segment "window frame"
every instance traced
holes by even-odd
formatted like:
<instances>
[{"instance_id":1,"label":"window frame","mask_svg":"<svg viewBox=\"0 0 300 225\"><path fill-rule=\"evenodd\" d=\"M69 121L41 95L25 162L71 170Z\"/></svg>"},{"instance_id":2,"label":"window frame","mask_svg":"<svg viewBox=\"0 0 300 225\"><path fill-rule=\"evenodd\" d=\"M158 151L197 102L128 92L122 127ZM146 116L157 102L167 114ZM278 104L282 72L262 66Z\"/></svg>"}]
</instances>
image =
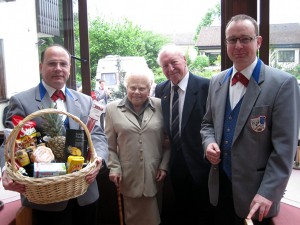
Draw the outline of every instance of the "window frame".
<instances>
[{"instance_id":1,"label":"window frame","mask_svg":"<svg viewBox=\"0 0 300 225\"><path fill-rule=\"evenodd\" d=\"M7 101L7 97L6 82L5 70L4 55L4 48L3 39L0 39L0 81L1 85L0 92L0 102L2 102Z\"/></svg>"}]
</instances>

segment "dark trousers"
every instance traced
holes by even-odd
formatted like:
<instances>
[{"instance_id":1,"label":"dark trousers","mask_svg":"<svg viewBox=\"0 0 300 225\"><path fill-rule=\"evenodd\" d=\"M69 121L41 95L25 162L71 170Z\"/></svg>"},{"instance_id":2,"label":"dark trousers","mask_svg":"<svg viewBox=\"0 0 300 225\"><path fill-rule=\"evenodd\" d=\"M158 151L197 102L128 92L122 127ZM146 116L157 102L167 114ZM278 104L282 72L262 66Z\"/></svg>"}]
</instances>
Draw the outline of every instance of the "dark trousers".
<instances>
[{"instance_id":1,"label":"dark trousers","mask_svg":"<svg viewBox=\"0 0 300 225\"><path fill-rule=\"evenodd\" d=\"M173 165L170 171L170 177L174 193L175 199L176 209L177 213L173 216L177 217L176 224L203 225L213 225L213 215L212 206L209 201L209 195L208 191L207 178L199 183L201 184L195 182L190 173L182 153L182 149L175 152L175 156Z\"/></svg>"},{"instance_id":2,"label":"dark trousers","mask_svg":"<svg viewBox=\"0 0 300 225\"><path fill-rule=\"evenodd\" d=\"M220 178L219 198L217 207L215 207L215 225L244 225L244 218L241 218L236 215L233 203L232 186L232 184L230 180L222 169L220 167L220 175L219 180ZM269 225L271 218L267 218L260 222L256 220L253 220L254 225Z\"/></svg>"},{"instance_id":3,"label":"dark trousers","mask_svg":"<svg viewBox=\"0 0 300 225\"><path fill-rule=\"evenodd\" d=\"M84 206L79 206L77 202L77 199L70 199L67 206L63 211L49 211L33 210L33 224L36 225L97 225L98 203L98 201L95 202L91 204Z\"/></svg>"}]
</instances>

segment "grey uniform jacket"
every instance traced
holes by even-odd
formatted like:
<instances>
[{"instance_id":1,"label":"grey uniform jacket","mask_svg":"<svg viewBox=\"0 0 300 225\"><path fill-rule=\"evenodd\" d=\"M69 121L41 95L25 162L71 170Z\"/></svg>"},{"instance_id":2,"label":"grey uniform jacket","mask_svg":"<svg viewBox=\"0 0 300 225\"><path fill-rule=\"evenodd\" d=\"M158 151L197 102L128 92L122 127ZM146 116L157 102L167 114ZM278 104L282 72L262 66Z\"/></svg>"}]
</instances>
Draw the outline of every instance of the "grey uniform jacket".
<instances>
[{"instance_id":1,"label":"grey uniform jacket","mask_svg":"<svg viewBox=\"0 0 300 225\"><path fill-rule=\"evenodd\" d=\"M10 98L9 109L7 115L6 126L13 129L13 125L11 121L13 115L18 115L24 117L40 109L49 107L51 103L51 99L41 82L39 85L26 91L16 94ZM67 111L81 119L85 124L87 121L90 109L92 105L92 99L88 96L73 90L66 88L66 101ZM97 155L103 158L107 163L108 157L107 141L102 129L97 125L96 125L91 135L93 144L95 148ZM77 198L79 205L85 205L93 203L98 199L99 195L98 189L96 180L89 187L85 194ZM65 201L57 203L42 205L34 204L29 202L22 195L22 204L29 207L42 210L53 211L62 211L66 206L68 201ZM75 121L69 118L69 127L72 129L80 129L80 125ZM36 129L41 130L40 124L42 123L42 118L36 118L37 125ZM5 160L3 156L3 145L0 150L2 155L1 164L3 168Z\"/></svg>"},{"instance_id":2,"label":"grey uniform jacket","mask_svg":"<svg viewBox=\"0 0 300 225\"><path fill-rule=\"evenodd\" d=\"M259 194L274 202L267 216L275 216L279 210L280 201L283 196L291 171L297 143L299 127L300 104L299 90L297 82L294 76L279 70L265 65L261 62L261 66L257 82L252 75L243 99L236 126L231 150L232 178L233 199L236 213L240 217L245 218L249 212L250 204L255 194ZM201 134L203 139L204 150L211 143L215 142L220 146L222 137L225 107L228 94L230 79L225 79L228 71L225 71L212 78L210 86L207 104L207 111L202 124ZM216 205L218 201L219 179L219 166L211 166L209 181L210 198L213 205ZM260 124L260 119L264 122Z\"/></svg>"}]
</instances>

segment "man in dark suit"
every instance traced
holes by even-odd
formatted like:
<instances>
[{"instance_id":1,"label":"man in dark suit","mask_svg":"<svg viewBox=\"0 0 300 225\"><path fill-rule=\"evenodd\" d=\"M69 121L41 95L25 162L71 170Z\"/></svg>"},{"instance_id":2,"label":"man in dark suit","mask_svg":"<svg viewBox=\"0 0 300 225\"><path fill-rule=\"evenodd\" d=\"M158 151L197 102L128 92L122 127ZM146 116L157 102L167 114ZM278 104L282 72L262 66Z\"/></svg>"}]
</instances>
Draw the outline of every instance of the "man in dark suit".
<instances>
[{"instance_id":1,"label":"man in dark suit","mask_svg":"<svg viewBox=\"0 0 300 225\"><path fill-rule=\"evenodd\" d=\"M211 206L209 202L208 183L209 164L204 158L204 153L201 140L200 132L201 122L205 112L206 102L209 84L209 80L194 75L188 71L186 59L181 49L174 45L166 45L160 50L157 60L168 80L156 86L155 96L161 98L162 107L165 126L168 133L171 146L170 173L170 178L174 193L176 204L179 211L173 214L180 217L175 221L179 224L191 224L195 225L200 224L202 225L211 224ZM174 96L174 87L178 85L178 98L179 124L172 122L175 118L172 107ZM172 124L177 124L178 135L173 132Z\"/></svg>"},{"instance_id":2,"label":"man in dark suit","mask_svg":"<svg viewBox=\"0 0 300 225\"><path fill-rule=\"evenodd\" d=\"M13 129L12 116L17 115L24 117L40 109L47 107L55 100L57 106L60 110L67 111L80 119L86 124L92 104L92 99L88 96L73 90L67 88L65 84L69 77L70 73L71 58L69 52L61 46L57 45L53 45L45 49L41 57L40 69L42 76L42 80L39 85L26 91L17 94L11 97L6 120L6 126ZM25 197L21 195L22 199L22 204L33 209L34 218L37 220L37 224L57 224L65 225L84 224L97 224L97 202L99 195L97 184L95 179L100 169L103 160L108 161L108 152L106 139L102 129L97 124L91 134L94 147L98 156L95 169L86 176L86 180L90 185L86 193L74 199L56 203L39 205L28 201ZM8 190L16 191L21 193L25 191L25 186L14 181L9 178L4 169L2 178L4 188ZM63 92L62 99L51 100L51 96L57 89ZM75 120L68 120L68 127L72 129L80 129L80 125ZM40 117L35 119L37 126L35 130L42 131L41 125L43 121ZM1 148L1 154L3 154L3 145ZM2 167L5 160L2 158Z\"/></svg>"},{"instance_id":3,"label":"man in dark suit","mask_svg":"<svg viewBox=\"0 0 300 225\"><path fill-rule=\"evenodd\" d=\"M269 224L270 218L278 214L280 206L280 201L284 193L292 168L298 139L300 106L300 101L298 85L295 76L274 68L265 65L256 55L262 43L262 38L258 32L258 24L252 17L245 15L236 15L227 23L226 32L227 54L233 63L232 67L215 76L211 80L207 104L207 111L204 117L201 132L207 159L211 162L212 166L210 172L209 181L210 199L212 204L216 206L216 225L244 225L244 218L252 219L255 225Z\"/></svg>"}]
</instances>

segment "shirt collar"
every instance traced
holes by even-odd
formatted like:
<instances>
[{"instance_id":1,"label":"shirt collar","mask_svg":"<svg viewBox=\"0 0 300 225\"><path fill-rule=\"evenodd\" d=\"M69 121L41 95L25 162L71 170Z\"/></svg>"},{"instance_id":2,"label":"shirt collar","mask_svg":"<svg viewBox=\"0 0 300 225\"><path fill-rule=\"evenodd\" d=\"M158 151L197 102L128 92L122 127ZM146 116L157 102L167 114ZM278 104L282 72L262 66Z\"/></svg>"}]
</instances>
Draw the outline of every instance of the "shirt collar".
<instances>
[{"instance_id":1,"label":"shirt collar","mask_svg":"<svg viewBox=\"0 0 300 225\"><path fill-rule=\"evenodd\" d=\"M189 77L189 70L187 73L183 78L178 84L179 88L183 91L185 92L186 91ZM173 88L173 86L175 86L171 81L171 91Z\"/></svg>"},{"instance_id":2,"label":"shirt collar","mask_svg":"<svg viewBox=\"0 0 300 225\"><path fill-rule=\"evenodd\" d=\"M256 58L252 64L251 64L243 70L241 71L239 71L241 74L242 73L249 81L251 77L257 63L258 60L257 56ZM236 69L233 65L233 70L231 78L232 79L234 74L237 72L239 72Z\"/></svg>"},{"instance_id":3,"label":"shirt collar","mask_svg":"<svg viewBox=\"0 0 300 225\"><path fill-rule=\"evenodd\" d=\"M129 106L131 105L128 103L130 103L127 96L125 96L120 102L117 107L122 108L120 107L128 108L132 109L133 108ZM148 107L152 109L153 111L155 108L155 107L152 102L150 98L148 96L148 99L145 104L145 108Z\"/></svg>"},{"instance_id":4,"label":"shirt collar","mask_svg":"<svg viewBox=\"0 0 300 225\"><path fill-rule=\"evenodd\" d=\"M42 83L49 95L51 97L56 90L56 89L48 85L42 80ZM65 96L65 84L61 90L64 94Z\"/></svg>"}]
</instances>

